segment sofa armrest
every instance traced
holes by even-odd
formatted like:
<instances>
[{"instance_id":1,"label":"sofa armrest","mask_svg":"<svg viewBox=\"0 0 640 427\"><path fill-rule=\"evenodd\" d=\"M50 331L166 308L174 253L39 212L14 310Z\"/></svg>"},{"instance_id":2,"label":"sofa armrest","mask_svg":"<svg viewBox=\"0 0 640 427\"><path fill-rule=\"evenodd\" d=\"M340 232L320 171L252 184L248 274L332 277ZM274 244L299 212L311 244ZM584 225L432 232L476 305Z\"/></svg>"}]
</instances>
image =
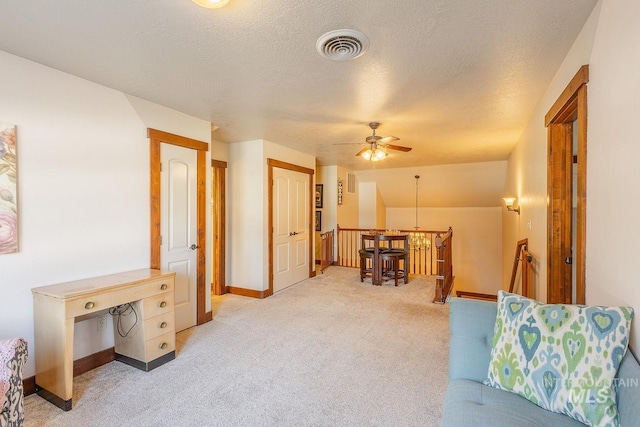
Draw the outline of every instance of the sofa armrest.
<instances>
[{"instance_id":1,"label":"sofa armrest","mask_svg":"<svg viewBox=\"0 0 640 427\"><path fill-rule=\"evenodd\" d=\"M450 339L449 362L449 380L460 379L466 379L480 382L486 379L489 365L497 310L497 303L463 298L452 298L450 304Z\"/></svg>"},{"instance_id":2,"label":"sofa armrest","mask_svg":"<svg viewBox=\"0 0 640 427\"><path fill-rule=\"evenodd\" d=\"M621 426L640 425L640 405L637 404L640 402L640 366L630 348L625 355L620 365L617 375L617 380L616 384L617 388L617 403L620 416Z\"/></svg>"},{"instance_id":3,"label":"sofa armrest","mask_svg":"<svg viewBox=\"0 0 640 427\"><path fill-rule=\"evenodd\" d=\"M24 420L23 385L23 370L27 357L27 342L19 337L11 340L0 340L0 392L2 392L0 410L0 426L5 427L21 426Z\"/></svg>"}]
</instances>

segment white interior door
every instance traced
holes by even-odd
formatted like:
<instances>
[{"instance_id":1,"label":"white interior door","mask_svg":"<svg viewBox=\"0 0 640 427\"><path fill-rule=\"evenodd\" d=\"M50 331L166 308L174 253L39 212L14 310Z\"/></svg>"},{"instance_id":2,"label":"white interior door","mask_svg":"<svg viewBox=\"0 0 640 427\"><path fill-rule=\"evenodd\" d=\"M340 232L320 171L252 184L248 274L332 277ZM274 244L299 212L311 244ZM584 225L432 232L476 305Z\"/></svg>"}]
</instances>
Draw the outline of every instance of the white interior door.
<instances>
[{"instance_id":1,"label":"white interior door","mask_svg":"<svg viewBox=\"0 0 640 427\"><path fill-rule=\"evenodd\" d=\"M278 291L309 277L309 241L310 237L309 222L309 174L278 168L273 168L273 216L274 220L273 234L274 249L273 260L273 288L274 292Z\"/></svg>"},{"instance_id":2,"label":"white interior door","mask_svg":"<svg viewBox=\"0 0 640 427\"><path fill-rule=\"evenodd\" d=\"M197 151L173 145L162 143L161 149L161 269L176 272L175 303L175 312L176 332L196 325L197 315L197 201L196 197L197 191Z\"/></svg>"}]
</instances>

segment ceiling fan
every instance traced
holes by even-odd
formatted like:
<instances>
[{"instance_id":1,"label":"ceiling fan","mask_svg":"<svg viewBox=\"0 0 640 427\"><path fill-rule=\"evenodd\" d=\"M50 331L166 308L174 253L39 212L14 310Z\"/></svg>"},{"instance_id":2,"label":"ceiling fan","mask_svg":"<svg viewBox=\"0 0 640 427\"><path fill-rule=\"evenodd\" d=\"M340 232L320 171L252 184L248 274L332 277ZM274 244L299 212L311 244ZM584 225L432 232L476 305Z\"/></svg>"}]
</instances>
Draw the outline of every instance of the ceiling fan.
<instances>
[{"instance_id":1,"label":"ceiling fan","mask_svg":"<svg viewBox=\"0 0 640 427\"><path fill-rule=\"evenodd\" d=\"M366 144L367 146L358 152L355 156L362 156L365 160L376 161L383 160L388 154L381 149L388 149L409 152L413 148L391 144L389 143L400 139L394 136L388 136L384 137L376 135L376 129L379 127L380 123L376 122L371 122L368 126L372 129L373 134L365 139L365 142L356 144Z\"/></svg>"}]
</instances>

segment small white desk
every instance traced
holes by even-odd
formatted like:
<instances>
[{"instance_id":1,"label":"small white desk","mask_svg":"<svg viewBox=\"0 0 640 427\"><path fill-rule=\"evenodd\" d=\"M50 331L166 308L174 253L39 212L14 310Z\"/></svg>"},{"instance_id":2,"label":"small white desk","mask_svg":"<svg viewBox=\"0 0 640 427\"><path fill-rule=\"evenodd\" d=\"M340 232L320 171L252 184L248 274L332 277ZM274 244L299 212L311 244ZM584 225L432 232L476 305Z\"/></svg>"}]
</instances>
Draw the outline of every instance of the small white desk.
<instances>
[{"instance_id":1,"label":"small white desk","mask_svg":"<svg viewBox=\"0 0 640 427\"><path fill-rule=\"evenodd\" d=\"M175 358L175 329L174 306L175 273L151 269L141 269L132 271L36 288L32 289L34 304L36 387L39 395L67 411L72 408L73 378L74 318L131 302L137 314L138 321L129 334L124 338L115 332L115 345L116 359L147 371Z\"/></svg>"}]
</instances>

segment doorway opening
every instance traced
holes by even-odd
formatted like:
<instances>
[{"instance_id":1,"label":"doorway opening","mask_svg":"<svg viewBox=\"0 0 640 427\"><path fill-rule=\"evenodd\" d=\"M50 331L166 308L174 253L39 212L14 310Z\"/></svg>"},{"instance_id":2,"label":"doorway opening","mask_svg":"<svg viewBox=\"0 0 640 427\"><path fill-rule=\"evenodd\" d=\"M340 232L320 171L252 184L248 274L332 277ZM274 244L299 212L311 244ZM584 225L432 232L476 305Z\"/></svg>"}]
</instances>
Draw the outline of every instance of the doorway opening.
<instances>
[{"instance_id":1,"label":"doorway opening","mask_svg":"<svg viewBox=\"0 0 640 427\"><path fill-rule=\"evenodd\" d=\"M161 269L161 184L161 143L178 146L196 151L197 158L196 187L196 213L197 230L195 247L197 248L196 266L196 324L199 325L212 320L212 312L206 312L206 182L206 153L208 149L208 143L153 129L148 127L147 134L150 141L150 269Z\"/></svg>"},{"instance_id":2,"label":"doorway opening","mask_svg":"<svg viewBox=\"0 0 640 427\"><path fill-rule=\"evenodd\" d=\"M227 162L216 160L211 160L212 174L211 198L212 226L212 266L211 279L212 277L211 291L212 295L222 295L227 293L225 268L226 270L225 257L226 237L225 233L226 217L226 195L225 191L226 187L226 176Z\"/></svg>"},{"instance_id":3,"label":"doorway opening","mask_svg":"<svg viewBox=\"0 0 640 427\"><path fill-rule=\"evenodd\" d=\"M589 80L589 65L583 65L545 116L545 125L548 129L547 198L548 202L547 221L548 242L547 249L547 303L568 303L585 304L586 290L585 284L586 256L586 185L587 139L587 84Z\"/></svg>"},{"instance_id":4,"label":"doorway opening","mask_svg":"<svg viewBox=\"0 0 640 427\"><path fill-rule=\"evenodd\" d=\"M264 296L269 296L273 294L274 290L274 283L275 265L274 260L275 256L274 231L276 227L275 221L274 208L276 203L274 200L274 168L278 168L308 175L308 186L306 190L305 208L306 214L302 216L298 215L297 218L307 222L303 225L307 231L306 256L305 265L306 263L306 278L315 276L315 268L313 246L313 234L312 232L314 223L311 194L315 194L313 187L313 180L314 170L296 165L272 159L267 159L268 167L268 192L269 238L268 260L269 264L269 287ZM297 231L289 231L291 237L295 238Z\"/></svg>"}]
</instances>

